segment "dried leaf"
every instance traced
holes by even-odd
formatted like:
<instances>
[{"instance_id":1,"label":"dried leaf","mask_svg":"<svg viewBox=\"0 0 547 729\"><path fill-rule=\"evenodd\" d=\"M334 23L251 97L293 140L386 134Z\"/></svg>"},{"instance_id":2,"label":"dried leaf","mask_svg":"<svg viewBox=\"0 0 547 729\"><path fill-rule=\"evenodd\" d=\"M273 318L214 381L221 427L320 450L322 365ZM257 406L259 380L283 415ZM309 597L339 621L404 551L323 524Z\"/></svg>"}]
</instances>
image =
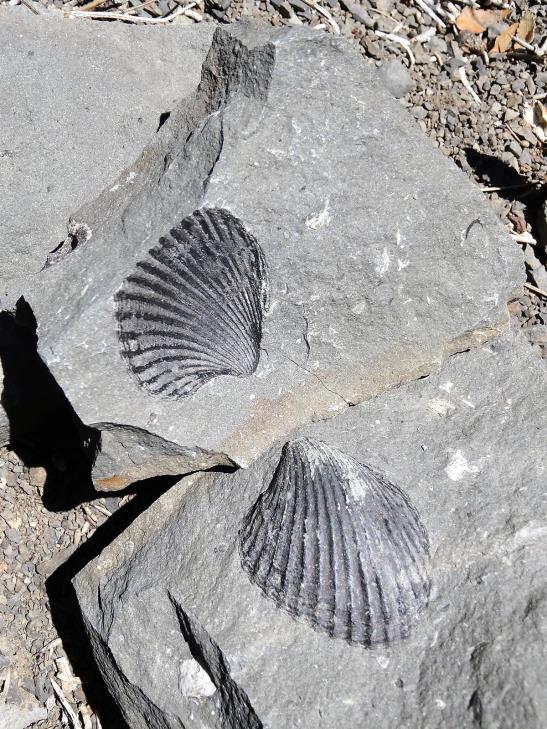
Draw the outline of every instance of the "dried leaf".
<instances>
[{"instance_id":1,"label":"dried leaf","mask_svg":"<svg viewBox=\"0 0 547 729\"><path fill-rule=\"evenodd\" d=\"M508 51L511 46L513 41L513 37L517 32L519 25L518 23L514 23L507 27L496 39L491 51L493 53L504 53Z\"/></svg>"},{"instance_id":2,"label":"dried leaf","mask_svg":"<svg viewBox=\"0 0 547 729\"><path fill-rule=\"evenodd\" d=\"M465 7L456 20L456 25L459 30L468 31L468 32L482 34L488 25L496 22L495 12L475 9L469 7Z\"/></svg>"},{"instance_id":3,"label":"dried leaf","mask_svg":"<svg viewBox=\"0 0 547 729\"><path fill-rule=\"evenodd\" d=\"M529 43L533 43L535 28L535 16L533 13L526 11L519 22L516 35L523 40ZM515 49L522 49L522 47L515 41Z\"/></svg>"},{"instance_id":4,"label":"dried leaf","mask_svg":"<svg viewBox=\"0 0 547 729\"><path fill-rule=\"evenodd\" d=\"M477 9L469 7L465 7L456 20L456 25L459 30L467 31L472 33L481 34L490 26L496 24L506 17L510 11L506 10L498 11Z\"/></svg>"}]
</instances>

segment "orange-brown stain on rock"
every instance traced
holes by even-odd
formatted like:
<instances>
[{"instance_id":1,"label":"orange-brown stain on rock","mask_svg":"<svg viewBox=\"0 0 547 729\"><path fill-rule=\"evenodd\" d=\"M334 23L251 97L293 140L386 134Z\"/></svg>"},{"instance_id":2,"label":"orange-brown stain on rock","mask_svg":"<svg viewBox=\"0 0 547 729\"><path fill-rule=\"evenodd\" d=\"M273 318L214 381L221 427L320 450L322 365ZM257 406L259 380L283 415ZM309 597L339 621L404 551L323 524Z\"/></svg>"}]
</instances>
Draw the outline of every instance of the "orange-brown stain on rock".
<instances>
[{"instance_id":1,"label":"orange-brown stain on rock","mask_svg":"<svg viewBox=\"0 0 547 729\"><path fill-rule=\"evenodd\" d=\"M95 486L97 490L106 491L117 491L122 489L126 487L129 483L129 478L122 476L113 476L111 477L97 480Z\"/></svg>"}]
</instances>

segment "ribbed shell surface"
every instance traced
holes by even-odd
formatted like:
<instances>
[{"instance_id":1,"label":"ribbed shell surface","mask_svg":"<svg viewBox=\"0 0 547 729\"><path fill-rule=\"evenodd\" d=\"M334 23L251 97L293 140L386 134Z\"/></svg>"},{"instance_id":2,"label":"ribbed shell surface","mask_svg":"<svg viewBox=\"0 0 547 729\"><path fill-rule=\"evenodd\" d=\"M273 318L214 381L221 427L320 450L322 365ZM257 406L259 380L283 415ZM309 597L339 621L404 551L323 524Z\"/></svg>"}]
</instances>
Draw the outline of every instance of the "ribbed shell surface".
<instances>
[{"instance_id":1,"label":"ribbed shell surface","mask_svg":"<svg viewBox=\"0 0 547 729\"><path fill-rule=\"evenodd\" d=\"M125 280L116 297L116 313L122 355L141 386L150 393L163 397L178 398L190 395L212 378L221 375L250 376L255 370L259 360L263 312L267 307L268 286L265 259L259 244L234 215L224 209L203 209L195 212L170 231Z\"/></svg>"},{"instance_id":2,"label":"ribbed shell surface","mask_svg":"<svg viewBox=\"0 0 547 729\"><path fill-rule=\"evenodd\" d=\"M331 636L367 646L406 637L419 611L426 606L430 588L428 573L429 540L418 514L403 492L377 472L321 442L304 438L287 442L270 485L259 497L243 521L239 536L239 546L243 566L254 583L281 608Z\"/></svg>"}]
</instances>

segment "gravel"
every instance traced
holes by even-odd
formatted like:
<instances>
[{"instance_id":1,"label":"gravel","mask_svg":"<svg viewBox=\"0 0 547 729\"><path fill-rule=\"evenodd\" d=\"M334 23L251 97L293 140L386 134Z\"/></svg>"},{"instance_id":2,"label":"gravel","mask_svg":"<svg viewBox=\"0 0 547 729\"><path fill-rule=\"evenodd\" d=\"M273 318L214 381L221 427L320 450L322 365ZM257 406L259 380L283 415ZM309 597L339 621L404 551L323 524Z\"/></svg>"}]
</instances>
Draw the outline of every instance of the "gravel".
<instances>
[{"instance_id":1,"label":"gravel","mask_svg":"<svg viewBox=\"0 0 547 729\"><path fill-rule=\"evenodd\" d=\"M65 653L52 620L50 604L45 583L54 570L70 556L78 546L87 540L108 517L92 505L81 506L68 512L52 513L45 508L42 501L44 482L44 469L29 469L20 462L16 454L5 449L0 449L0 690L7 668L10 675L7 703L21 705L33 699L48 708L48 719L34 724L37 729L58 729L62 721L60 705L55 700L50 679L54 678L76 712L92 721L92 713L81 690L80 680L71 676ZM117 508L119 499L108 499L112 512ZM99 505L108 510L107 504L100 500Z\"/></svg>"}]
</instances>

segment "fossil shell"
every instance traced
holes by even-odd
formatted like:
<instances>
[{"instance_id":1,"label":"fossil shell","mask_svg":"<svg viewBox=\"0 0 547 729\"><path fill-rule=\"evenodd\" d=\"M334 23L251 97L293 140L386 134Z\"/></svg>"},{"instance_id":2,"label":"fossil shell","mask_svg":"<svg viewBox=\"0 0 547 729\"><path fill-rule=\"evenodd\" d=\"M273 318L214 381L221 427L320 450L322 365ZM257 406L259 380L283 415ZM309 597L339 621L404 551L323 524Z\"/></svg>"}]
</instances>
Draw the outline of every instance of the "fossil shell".
<instances>
[{"instance_id":1,"label":"fossil shell","mask_svg":"<svg viewBox=\"0 0 547 729\"><path fill-rule=\"evenodd\" d=\"M417 513L404 493L379 473L321 442L303 438L286 443L271 483L259 497L243 521L238 538L243 567L254 583L281 608L296 617L301 617L329 635L367 646L406 637L419 611L427 605L430 585L427 569L429 554L428 537Z\"/></svg>"},{"instance_id":2,"label":"fossil shell","mask_svg":"<svg viewBox=\"0 0 547 729\"><path fill-rule=\"evenodd\" d=\"M152 394L176 398L190 395L212 378L221 375L248 376L255 371L259 359L263 312L267 307L267 277L264 255L256 240L247 232L242 223L229 212L222 209L203 209L195 212L170 231L126 279L116 297L116 312L123 357L141 386Z\"/></svg>"}]
</instances>

